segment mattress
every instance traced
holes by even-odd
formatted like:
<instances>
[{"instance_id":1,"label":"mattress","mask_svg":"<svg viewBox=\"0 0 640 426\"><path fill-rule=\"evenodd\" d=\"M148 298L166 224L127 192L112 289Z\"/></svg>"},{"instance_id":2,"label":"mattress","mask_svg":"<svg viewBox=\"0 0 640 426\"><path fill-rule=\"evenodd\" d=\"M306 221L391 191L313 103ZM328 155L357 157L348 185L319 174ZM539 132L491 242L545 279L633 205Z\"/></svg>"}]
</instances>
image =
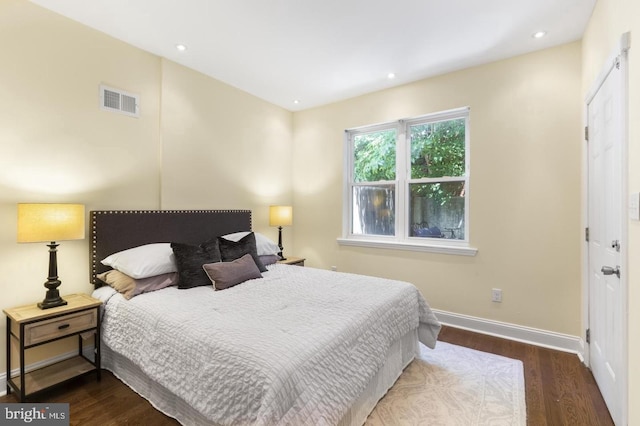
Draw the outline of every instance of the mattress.
<instances>
[{"instance_id":1,"label":"mattress","mask_svg":"<svg viewBox=\"0 0 640 426\"><path fill-rule=\"evenodd\" d=\"M418 339L428 346L434 347L440 325L420 292L411 284L399 281L307 268L275 264L259 278L222 291L214 291L212 287L200 287L187 290L168 288L127 300L107 287L96 290L94 294L105 302L102 335L104 348L103 365L162 411L185 424L247 424L264 425L281 424L312 425L361 424L377 401L392 384L416 353Z\"/></svg>"}]
</instances>

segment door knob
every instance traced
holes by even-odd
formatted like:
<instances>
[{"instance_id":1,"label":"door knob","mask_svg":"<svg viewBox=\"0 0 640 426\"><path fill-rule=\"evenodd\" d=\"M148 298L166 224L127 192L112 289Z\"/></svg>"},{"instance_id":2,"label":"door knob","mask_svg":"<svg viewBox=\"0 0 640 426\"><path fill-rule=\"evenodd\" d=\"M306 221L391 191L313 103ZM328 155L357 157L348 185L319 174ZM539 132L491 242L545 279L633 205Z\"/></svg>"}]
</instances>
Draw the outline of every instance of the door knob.
<instances>
[{"instance_id":1,"label":"door knob","mask_svg":"<svg viewBox=\"0 0 640 426\"><path fill-rule=\"evenodd\" d=\"M620 270L619 266L617 266L614 268L608 266L604 266L601 268L601 272L605 275L611 275L615 274L619 279L620 277Z\"/></svg>"}]
</instances>

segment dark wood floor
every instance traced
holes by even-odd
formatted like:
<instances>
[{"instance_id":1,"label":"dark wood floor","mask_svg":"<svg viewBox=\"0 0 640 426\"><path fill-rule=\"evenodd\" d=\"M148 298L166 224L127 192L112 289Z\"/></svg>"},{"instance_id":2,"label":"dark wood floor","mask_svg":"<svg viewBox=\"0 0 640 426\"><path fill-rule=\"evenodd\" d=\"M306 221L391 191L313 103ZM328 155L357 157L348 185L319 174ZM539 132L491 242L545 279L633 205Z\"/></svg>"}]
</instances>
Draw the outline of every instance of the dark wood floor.
<instances>
[{"instance_id":1,"label":"dark wood floor","mask_svg":"<svg viewBox=\"0 0 640 426\"><path fill-rule=\"evenodd\" d=\"M524 366L527 413L527 424L533 426L563 426L567 425L586 426L603 426L614 425L590 370L584 366L576 355L489 336L449 327L444 327L439 336L439 340L498 355L521 360Z\"/></svg>"},{"instance_id":2,"label":"dark wood floor","mask_svg":"<svg viewBox=\"0 0 640 426\"><path fill-rule=\"evenodd\" d=\"M562 426L566 425L587 426L607 426L613 423L591 373L575 355L444 326L439 339L443 341L524 361L527 414L528 426ZM98 383L92 374L38 396L36 402L70 402L70 425L177 425L178 423L155 410L149 403L123 384L108 371L103 371L102 381ZM0 402L17 402L13 394L0 397Z\"/></svg>"}]
</instances>

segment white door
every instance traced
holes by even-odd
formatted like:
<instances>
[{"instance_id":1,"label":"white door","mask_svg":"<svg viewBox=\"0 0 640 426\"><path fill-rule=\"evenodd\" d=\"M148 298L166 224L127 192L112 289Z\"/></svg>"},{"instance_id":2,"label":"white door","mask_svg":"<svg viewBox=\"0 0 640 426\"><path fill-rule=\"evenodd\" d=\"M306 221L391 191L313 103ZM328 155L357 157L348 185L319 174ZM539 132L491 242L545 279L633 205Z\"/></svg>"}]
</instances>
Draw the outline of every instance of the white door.
<instances>
[{"instance_id":1,"label":"white door","mask_svg":"<svg viewBox=\"0 0 640 426\"><path fill-rule=\"evenodd\" d=\"M626 304L619 274L625 274L624 270L618 269L621 264L622 214L622 148L623 138L621 70L614 65L587 106L588 114L588 214L589 235L588 252L589 289L590 367L615 423L621 425L625 381L622 376L626 371L623 357Z\"/></svg>"}]
</instances>

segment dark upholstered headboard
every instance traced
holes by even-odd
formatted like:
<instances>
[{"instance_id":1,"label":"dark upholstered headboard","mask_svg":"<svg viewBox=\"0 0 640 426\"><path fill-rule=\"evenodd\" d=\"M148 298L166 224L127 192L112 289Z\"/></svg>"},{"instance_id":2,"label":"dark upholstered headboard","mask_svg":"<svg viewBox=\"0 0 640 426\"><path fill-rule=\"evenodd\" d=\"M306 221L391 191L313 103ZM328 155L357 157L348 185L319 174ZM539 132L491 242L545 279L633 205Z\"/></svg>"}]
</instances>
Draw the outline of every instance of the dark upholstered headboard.
<instances>
[{"instance_id":1,"label":"dark upholstered headboard","mask_svg":"<svg viewBox=\"0 0 640 426\"><path fill-rule=\"evenodd\" d=\"M91 240L90 247L90 279L93 284L99 286L100 282L96 279L96 275L110 269L99 262L111 254L127 249L146 244L161 242L177 242L197 245L213 237L235 232L251 230L251 211L247 210L144 210L132 211L115 210L111 211L90 211Z\"/></svg>"}]
</instances>

